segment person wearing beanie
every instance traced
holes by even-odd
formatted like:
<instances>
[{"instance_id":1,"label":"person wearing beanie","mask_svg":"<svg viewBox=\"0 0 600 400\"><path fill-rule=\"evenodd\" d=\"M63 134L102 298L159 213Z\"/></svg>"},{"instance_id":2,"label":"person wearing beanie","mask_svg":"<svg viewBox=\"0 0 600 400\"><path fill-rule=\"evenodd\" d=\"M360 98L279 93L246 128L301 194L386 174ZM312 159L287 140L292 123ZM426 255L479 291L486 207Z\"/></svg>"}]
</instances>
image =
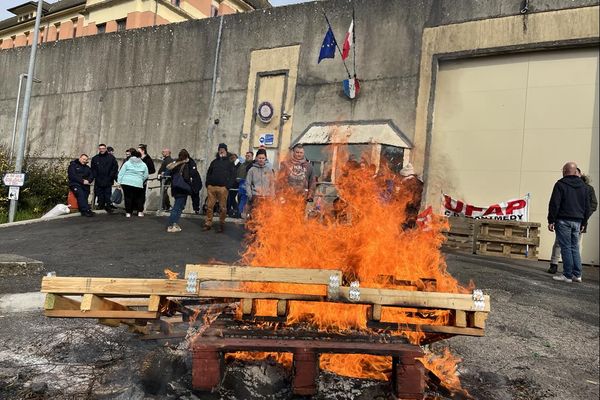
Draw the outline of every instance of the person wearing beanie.
<instances>
[{"instance_id":1,"label":"person wearing beanie","mask_svg":"<svg viewBox=\"0 0 600 400\"><path fill-rule=\"evenodd\" d=\"M213 212L215 204L218 200L219 206L219 215L220 223L216 233L223 233L225 220L227 215L227 200L229 189L233 184L235 178L234 165L230 160L227 145L223 143L218 145L218 151L216 157L210 164L207 172L206 181L208 195L207 206L207 212L205 224L202 230L207 231L212 228L213 218Z\"/></svg>"}]
</instances>

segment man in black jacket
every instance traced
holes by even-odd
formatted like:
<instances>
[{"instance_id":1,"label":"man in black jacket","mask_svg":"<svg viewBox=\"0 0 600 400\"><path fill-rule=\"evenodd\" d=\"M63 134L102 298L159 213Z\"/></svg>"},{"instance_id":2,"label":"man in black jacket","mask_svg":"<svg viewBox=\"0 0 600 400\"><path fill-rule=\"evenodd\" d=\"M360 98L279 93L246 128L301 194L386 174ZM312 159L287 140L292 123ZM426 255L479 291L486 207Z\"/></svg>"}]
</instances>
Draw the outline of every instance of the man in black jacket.
<instances>
[{"instance_id":1,"label":"man in black jacket","mask_svg":"<svg viewBox=\"0 0 600 400\"><path fill-rule=\"evenodd\" d=\"M215 160L213 160L208 168L206 182L208 195L206 220L203 229L206 231L211 229L213 220L213 209L217 200L219 202L220 214L220 223L217 233L223 232L227 209L227 204L228 190L232 185L234 179L235 179L233 163L229 159L228 149L226 144L221 143L218 147L218 152Z\"/></svg>"},{"instance_id":2,"label":"man in black jacket","mask_svg":"<svg viewBox=\"0 0 600 400\"><path fill-rule=\"evenodd\" d=\"M81 154L79 158L74 160L69 164L68 171L68 175L69 187L76 196L79 210L82 216L91 217L95 215L91 210L88 201L90 190L90 186L94 179L93 173L91 169L87 164L89 161L89 157L85 154Z\"/></svg>"},{"instance_id":3,"label":"man in black jacket","mask_svg":"<svg viewBox=\"0 0 600 400\"><path fill-rule=\"evenodd\" d=\"M107 146L101 143L98 147L98 154L93 157L91 161L91 168L94 178L94 191L95 195L98 200L98 208L100 209L104 208L108 212L112 212L113 208L111 202L112 186L117 177L118 171L118 164L116 158L112 155L108 153Z\"/></svg>"},{"instance_id":4,"label":"man in black jacket","mask_svg":"<svg viewBox=\"0 0 600 400\"><path fill-rule=\"evenodd\" d=\"M563 178L555 183L549 203L548 220L548 229L552 232L556 232L556 236L560 245L563 262L563 274L554 276L554 280L570 283L582 281L581 272L581 259L579 251L579 233L585 229L590 214L590 206L587 187L577 172L577 166L573 161L563 165Z\"/></svg>"}]
</instances>

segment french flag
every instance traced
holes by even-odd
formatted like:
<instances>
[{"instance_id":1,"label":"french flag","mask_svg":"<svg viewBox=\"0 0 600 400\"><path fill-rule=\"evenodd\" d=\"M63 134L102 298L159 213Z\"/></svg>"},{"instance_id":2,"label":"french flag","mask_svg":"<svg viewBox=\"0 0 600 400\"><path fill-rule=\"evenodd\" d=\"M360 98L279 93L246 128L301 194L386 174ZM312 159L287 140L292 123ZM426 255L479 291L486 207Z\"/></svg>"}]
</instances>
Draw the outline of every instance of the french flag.
<instances>
[{"instance_id":1,"label":"french flag","mask_svg":"<svg viewBox=\"0 0 600 400\"><path fill-rule=\"evenodd\" d=\"M360 89L360 84L357 78L351 78L349 79L343 80L343 87L345 95L349 98L352 99L356 98L358 96Z\"/></svg>"},{"instance_id":2,"label":"french flag","mask_svg":"<svg viewBox=\"0 0 600 400\"><path fill-rule=\"evenodd\" d=\"M344 60L348 58L352 44L354 40L354 21L352 20L348 31L345 36L345 39L343 44L342 55L342 59Z\"/></svg>"}]
</instances>

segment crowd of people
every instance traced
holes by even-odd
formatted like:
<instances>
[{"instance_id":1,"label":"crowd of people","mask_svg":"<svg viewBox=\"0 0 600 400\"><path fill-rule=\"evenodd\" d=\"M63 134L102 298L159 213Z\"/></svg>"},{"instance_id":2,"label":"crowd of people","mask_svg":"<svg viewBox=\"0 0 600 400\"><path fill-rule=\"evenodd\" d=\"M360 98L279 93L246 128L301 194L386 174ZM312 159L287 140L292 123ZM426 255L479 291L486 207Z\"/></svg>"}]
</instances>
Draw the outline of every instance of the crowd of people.
<instances>
[{"instance_id":1,"label":"crowd of people","mask_svg":"<svg viewBox=\"0 0 600 400\"><path fill-rule=\"evenodd\" d=\"M154 162L147 152L147 146L143 144L126 150L123 164L119 166L112 147L100 144L96 155L92 157L90 168L88 154L82 154L70 163L68 171L69 187L77 199L78 208L83 216L95 216L88 203L91 185L94 185L94 201L97 209L103 209L110 213L115 209L112 189L115 184L121 189L125 207L125 217L130 218L133 214L143 218L149 176L157 172L157 177L161 182L162 209L170 212L167 231L171 233L182 231L178 223L190 195L194 212L200 214L200 194L203 184L197 165L186 149L181 149L176 159L172 158L170 149L163 149L161 166L155 171ZM225 218L229 217L240 218L247 215L253 207L263 199L275 195L275 171L263 145L255 153L247 151L241 161L236 154L229 153L227 144L220 143L216 155L208 167L205 181L207 196L205 207L206 217L203 231L212 230L215 209L218 213L219 222L215 229L219 233L224 231ZM290 187L309 201L313 198L316 181L311 163L306 159L302 145L295 145L289 159L281 163L279 172ZM171 196L174 200L171 205Z\"/></svg>"}]
</instances>

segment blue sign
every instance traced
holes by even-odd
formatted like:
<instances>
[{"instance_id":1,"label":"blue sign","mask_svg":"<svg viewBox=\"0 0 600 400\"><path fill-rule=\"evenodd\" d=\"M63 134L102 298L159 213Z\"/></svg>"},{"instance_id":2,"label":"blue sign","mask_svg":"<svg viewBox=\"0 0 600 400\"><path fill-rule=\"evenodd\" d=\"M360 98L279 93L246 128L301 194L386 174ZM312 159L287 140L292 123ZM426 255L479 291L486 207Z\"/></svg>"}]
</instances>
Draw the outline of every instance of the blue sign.
<instances>
[{"instance_id":1,"label":"blue sign","mask_svg":"<svg viewBox=\"0 0 600 400\"><path fill-rule=\"evenodd\" d=\"M264 137L264 144L267 145L273 145L274 143L274 134L265 134Z\"/></svg>"}]
</instances>

